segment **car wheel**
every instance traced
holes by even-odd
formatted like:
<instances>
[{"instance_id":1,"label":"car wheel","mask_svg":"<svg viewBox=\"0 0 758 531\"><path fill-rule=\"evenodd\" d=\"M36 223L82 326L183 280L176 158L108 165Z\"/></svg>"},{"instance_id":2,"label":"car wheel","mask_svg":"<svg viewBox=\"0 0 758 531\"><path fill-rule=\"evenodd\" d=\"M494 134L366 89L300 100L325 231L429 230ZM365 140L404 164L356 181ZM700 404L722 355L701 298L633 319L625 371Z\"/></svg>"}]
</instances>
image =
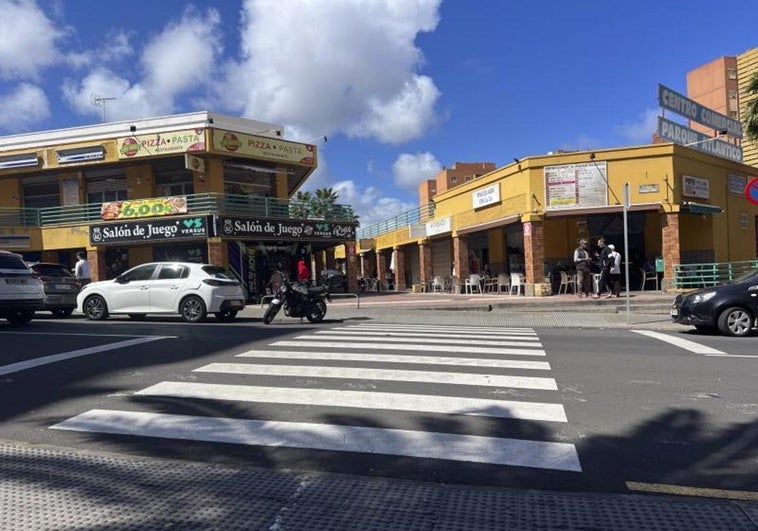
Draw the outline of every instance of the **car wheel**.
<instances>
[{"instance_id":1,"label":"car wheel","mask_svg":"<svg viewBox=\"0 0 758 531\"><path fill-rule=\"evenodd\" d=\"M752 328L753 322L753 316L743 308L739 307L730 307L725 310L719 315L718 322L718 327L721 332L728 335L741 337L749 334Z\"/></svg>"},{"instance_id":2,"label":"car wheel","mask_svg":"<svg viewBox=\"0 0 758 531\"><path fill-rule=\"evenodd\" d=\"M183 320L190 323L199 322L204 320L207 314L205 303L200 297L194 296L189 296L180 303L179 312Z\"/></svg>"},{"instance_id":3,"label":"car wheel","mask_svg":"<svg viewBox=\"0 0 758 531\"><path fill-rule=\"evenodd\" d=\"M71 316L73 312L73 308L59 308L51 310L52 315L57 318L66 318Z\"/></svg>"},{"instance_id":4,"label":"car wheel","mask_svg":"<svg viewBox=\"0 0 758 531\"><path fill-rule=\"evenodd\" d=\"M12 325L18 326L27 324L33 319L35 312L32 310L20 310L16 311L9 311L5 316L8 322Z\"/></svg>"},{"instance_id":5,"label":"car wheel","mask_svg":"<svg viewBox=\"0 0 758 531\"><path fill-rule=\"evenodd\" d=\"M238 312L237 310L225 310L227 311L215 312L215 316L219 321L228 322L233 321L236 316Z\"/></svg>"},{"instance_id":6,"label":"car wheel","mask_svg":"<svg viewBox=\"0 0 758 531\"><path fill-rule=\"evenodd\" d=\"M83 312L87 319L94 320L105 320L108 316L107 303L103 297L99 295L93 295L87 298L86 298L83 304Z\"/></svg>"},{"instance_id":7,"label":"car wheel","mask_svg":"<svg viewBox=\"0 0 758 531\"><path fill-rule=\"evenodd\" d=\"M138 321L145 319L146 315L145 313L131 313L127 315L130 319Z\"/></svg>"}]
</instances>

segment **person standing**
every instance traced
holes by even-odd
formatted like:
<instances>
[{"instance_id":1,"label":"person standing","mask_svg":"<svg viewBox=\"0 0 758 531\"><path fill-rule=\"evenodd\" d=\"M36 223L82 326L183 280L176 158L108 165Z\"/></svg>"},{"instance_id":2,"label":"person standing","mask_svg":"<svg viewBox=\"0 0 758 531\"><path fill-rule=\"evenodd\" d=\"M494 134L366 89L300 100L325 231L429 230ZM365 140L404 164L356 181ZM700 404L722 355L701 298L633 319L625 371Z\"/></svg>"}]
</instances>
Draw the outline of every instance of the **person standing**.
<instances>
[{"instance_id":1,"label":"person standing","mask_svg":"<svg viewBox=\"0 0 758 531\"><path fill-rule=\"evenodd\" d=\"M600 238L598 241L598 246L600 250L599 257L601 271L600 272L600 278L598 284L598 292L594 298L599 298L606 289L610 295L613 291L610 276L610 270L612 266L612 261L609 257L611 250L608 245L606 246L604 238Z\"/></svg>"},{"instance_id":2,"label":"person standing","mask_svg":"<svg viewBox=\"0 0 758 531\"><path fill-rule=\"evenodd\" d=\"M607 297L609 298L614 297L618 298L620 295L621 257L620 253L615 250L615 246L609 243L608 247L611 251L609 255L612 264L609 273L609 286L610 292Z\"/></svg>"},{"instance_id":3,"label":"person standing","mask_svg":"<svg viewBox=\"0 0 758 531\"><path fill-rule=\"evenodd\" d=\"M308 282L311 278L311 273L309 268L306 263L304 258L300 258L297 264L297 281Z\"/></svg>"},{"instance_id":4,"label":"person standing","mask_svg":"<svg viewBox=\"0 0 758 531\"><path fill-rule=\"evenodd\" d=\"M81 286L91 283L91 266L89 262L86 257L86 253L83 251L78 251L76 254L78 260L75 265L74 272L75 276L79 282Z\"/></svg>"},{"instance_id":5,"label":"person standing","mask_svg":"<svg viewBox=\"0 0 758 531\"><path fill-rule=\"evenodd\" d=\"M586 239L581 239L578 246L574 252L574 261L577 273L577 294L579 298L583 297L589 297L592 280L592 275L590 269L590 264L592 260L588 247L588 243Z\"/></svg>"}]
</instances>

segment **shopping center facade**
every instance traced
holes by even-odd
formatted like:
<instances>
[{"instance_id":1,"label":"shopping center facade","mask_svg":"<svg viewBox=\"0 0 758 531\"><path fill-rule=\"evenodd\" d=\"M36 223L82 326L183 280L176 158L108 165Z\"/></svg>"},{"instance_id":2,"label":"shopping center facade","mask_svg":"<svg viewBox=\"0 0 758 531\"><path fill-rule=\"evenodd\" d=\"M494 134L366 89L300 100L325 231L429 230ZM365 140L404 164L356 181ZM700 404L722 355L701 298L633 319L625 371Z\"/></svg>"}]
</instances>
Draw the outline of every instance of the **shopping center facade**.
<instances>
[{"instance_id":1,"label":"shopping center facade","mask_svg":"<svg viewBox=\"0 0 758 531\"><path fill-rule=\"evenodd\" d=\"M334 256L324 251L355 239L356 219L349 206L333 205L325 211L313 212L310 205L296 203L290 199L317 167L317 146L282 139L282 126L207 112L183 114L0 137L0 248L17 251L30 261L54 261L73 266L76 251L86 249L95 280L111 278L130 267L154 260L194 261L222 265L243 281L250 300L257 300L264 291L273 266L294 270L297 258L303 256L312 262L316 273Z\"/></svg>"},{"instance_id":2,"label":"shopping center facade","mask_svg":"<svg viewBox=\"0 0 758 531\"><path fill-rule=\"evenodd\" d=\"M551 294L550 273L557 268L572 268L574 248L582 237L593 243L601 237L624 252L624 196L627 183L629 191L627 226L630 289L639 289L646 261L659 267L663 287L671 287L675 266L682 264L752 260L758 252L758 207L745 198L745 184L757 173L755 168L675 143L655 144L589 151L561 152L527 157L470 179L434 195L431 202L414 211L358 230L359 270L363 276L383 279L388 268L394 270L396 289L401 290L416 285L429 287L434 276L463 278L488 266L491 273L524 273L527 293L538 295Z\"/></svg>"}]
</instances>

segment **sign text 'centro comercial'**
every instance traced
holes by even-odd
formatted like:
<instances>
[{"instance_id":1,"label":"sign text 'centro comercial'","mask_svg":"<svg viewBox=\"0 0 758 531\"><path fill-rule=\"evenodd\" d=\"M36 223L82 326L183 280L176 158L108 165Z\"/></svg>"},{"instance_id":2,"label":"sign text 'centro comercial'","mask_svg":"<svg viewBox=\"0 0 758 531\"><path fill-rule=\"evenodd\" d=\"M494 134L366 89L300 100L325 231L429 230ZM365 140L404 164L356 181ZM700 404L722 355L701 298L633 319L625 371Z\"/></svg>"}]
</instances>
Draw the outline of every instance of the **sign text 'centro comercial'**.
<instances>
[{"instance_id":1,"label":"sign text 'centro comercial'","mask_svg":"<svg viewBox=\"0 0 758 531\"><path fill-rule=\"evenodd\" d=\"M691 148L737 162L742 162L743 158L742 148L738 146L701 133L661 117L658 117L658 122L657 133L660 138L687 146Z\"/></svg>"},{"instance_id":2,"label":"sign text 'centro comercial'","mask_svg":"<svg viewBox=\"0 0 758 531\"><path fill-rule=\"evenodd\" d=\"M659 106L705 126L713 129L717 131L725 131L730 135L737 138L742 138L742 128L740 122L727 116L712 110L668 88L663 85L659 84L658 89L658 98Z\"/></svg>"}]
</instances>

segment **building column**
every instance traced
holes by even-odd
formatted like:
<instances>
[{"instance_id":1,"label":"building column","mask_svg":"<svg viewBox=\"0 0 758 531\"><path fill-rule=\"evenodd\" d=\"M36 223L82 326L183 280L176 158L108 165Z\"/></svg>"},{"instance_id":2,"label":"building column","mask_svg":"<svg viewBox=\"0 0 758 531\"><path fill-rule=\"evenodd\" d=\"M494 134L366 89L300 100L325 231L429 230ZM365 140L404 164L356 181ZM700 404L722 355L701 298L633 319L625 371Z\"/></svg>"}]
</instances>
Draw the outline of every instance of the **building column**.
<instances>
[{"instance_id":1,"label":"building column","mask_svg":"<svg viewBox=\"0 0 758 531\"><path fill-rule=\"evenodd\" d=\"M455 275L460 281L458 285L463 286L464 284L464 279L468 277L469 273L469 260L468 235L457 235L453 237L453 264Z\"/></svg>"},{"instance_id":2,"label":"building column","mask_svg":"<svg viewBox=\"0 0 758 531\"><path fill-rule=\"evenodd\" d=\"M326 268L325 265L327 259L324 252L321 251L312 253L311 258L311 263L309 264L312 274L312 278L316 279L320 278L320 273Z\"/></svg>"},{"instance_id":3,"label":"building column","mask_svg":"<svg viewBox=\"0 0 758 531\"><path fill-rule=\"evenodd\" d=\"M225 240L224 241L219 238L209 238L207 241L208 257L208 261L210 265L226 267L226 263L225 259L227 252Z\"/></svg>"},{"instance_id":4,"label":"building column","mask_svg":"<svg viewBox=\"0 0 758 531\"><path fill-rule=\"evenodd\" d=\"M405 270L405 254L402 247L395 247L393 251L395 255L395 268L394 272L395 278L395 291L403 291L406 289Z\"/></svg>"},{"instance_id":5,"label":"building column","mask_svg":"<svg viewBox=\"0 0 758 531\"><path fill-rule=\"evenodd\" d=\"M336 269L335 252L335 248L330 248L325 250L325 261L326 269Z\"/></svg>"},{"instance_id":6,"label":"building column","mask_svg":"<svg viewBox=\"0 0 758 531\"><path fill-rule=\"evenodd\" d=\"M386 275L388 268L388 263L386 255L382 252L377 249L376 251L377 263L377 280L380 286L385 286L385 281Z\"/></svg>"},{"instance_id":7,"label":"building column","mask_svg":"<svg viewBox=\"0 0 758 531\"><path fill-rule=\"evenodd\" d=\"M91 281L107 280L107 266L105 258L105 251L97 249L88 249L86 252L88 261L89 261L91 269Z\"/></svg>"},{"instance_id":8,"label":"building column","mask_svg":"<svg viewBox=\"0 0 758 531\"><path fill-rule=\"evenodd\" d=\"M525 271L525 282L528 284L543 284L545 275L544 266L545 257L544 254L544 235L543 222L540 220L523 221L524 247Z\"/></svg>"},{"instance_id":9,"label":"building column","mask_svg":"<svg viewBox=\"0 0 758 531\"><path fill-rule=\"evenodd\" d=\"M661 215L662 254L664 261L664 268L663 283L673 287L674 271L674 265L681 264L680 233L679 229L680 213L665 213Z\"/></svg>"},{"instance_id":10,"label":"building column","mask_svg":"<svg viewBox=\"0 0 758 531\"><path fill-rule=\"evenodd\" d=\"M432 256L431 245L429 241L425 241L419 244L420 275L420 280L421 284L429 287L433 279Z\"/></svg>"},{"instance_id":11,"label":"building column","mask_svg":"<svg viewBox=\"0 0 758 531\"><path fill-rule=\"evenodd\" d=\"M356 246L354 242L349 242L345 244L346 255L345 260L345 272L347 279L347 291L353 293L358 293L358 283L357 278L359 271L359 266L358 257L355 252Z\"/></svg>"}]
</instances>

